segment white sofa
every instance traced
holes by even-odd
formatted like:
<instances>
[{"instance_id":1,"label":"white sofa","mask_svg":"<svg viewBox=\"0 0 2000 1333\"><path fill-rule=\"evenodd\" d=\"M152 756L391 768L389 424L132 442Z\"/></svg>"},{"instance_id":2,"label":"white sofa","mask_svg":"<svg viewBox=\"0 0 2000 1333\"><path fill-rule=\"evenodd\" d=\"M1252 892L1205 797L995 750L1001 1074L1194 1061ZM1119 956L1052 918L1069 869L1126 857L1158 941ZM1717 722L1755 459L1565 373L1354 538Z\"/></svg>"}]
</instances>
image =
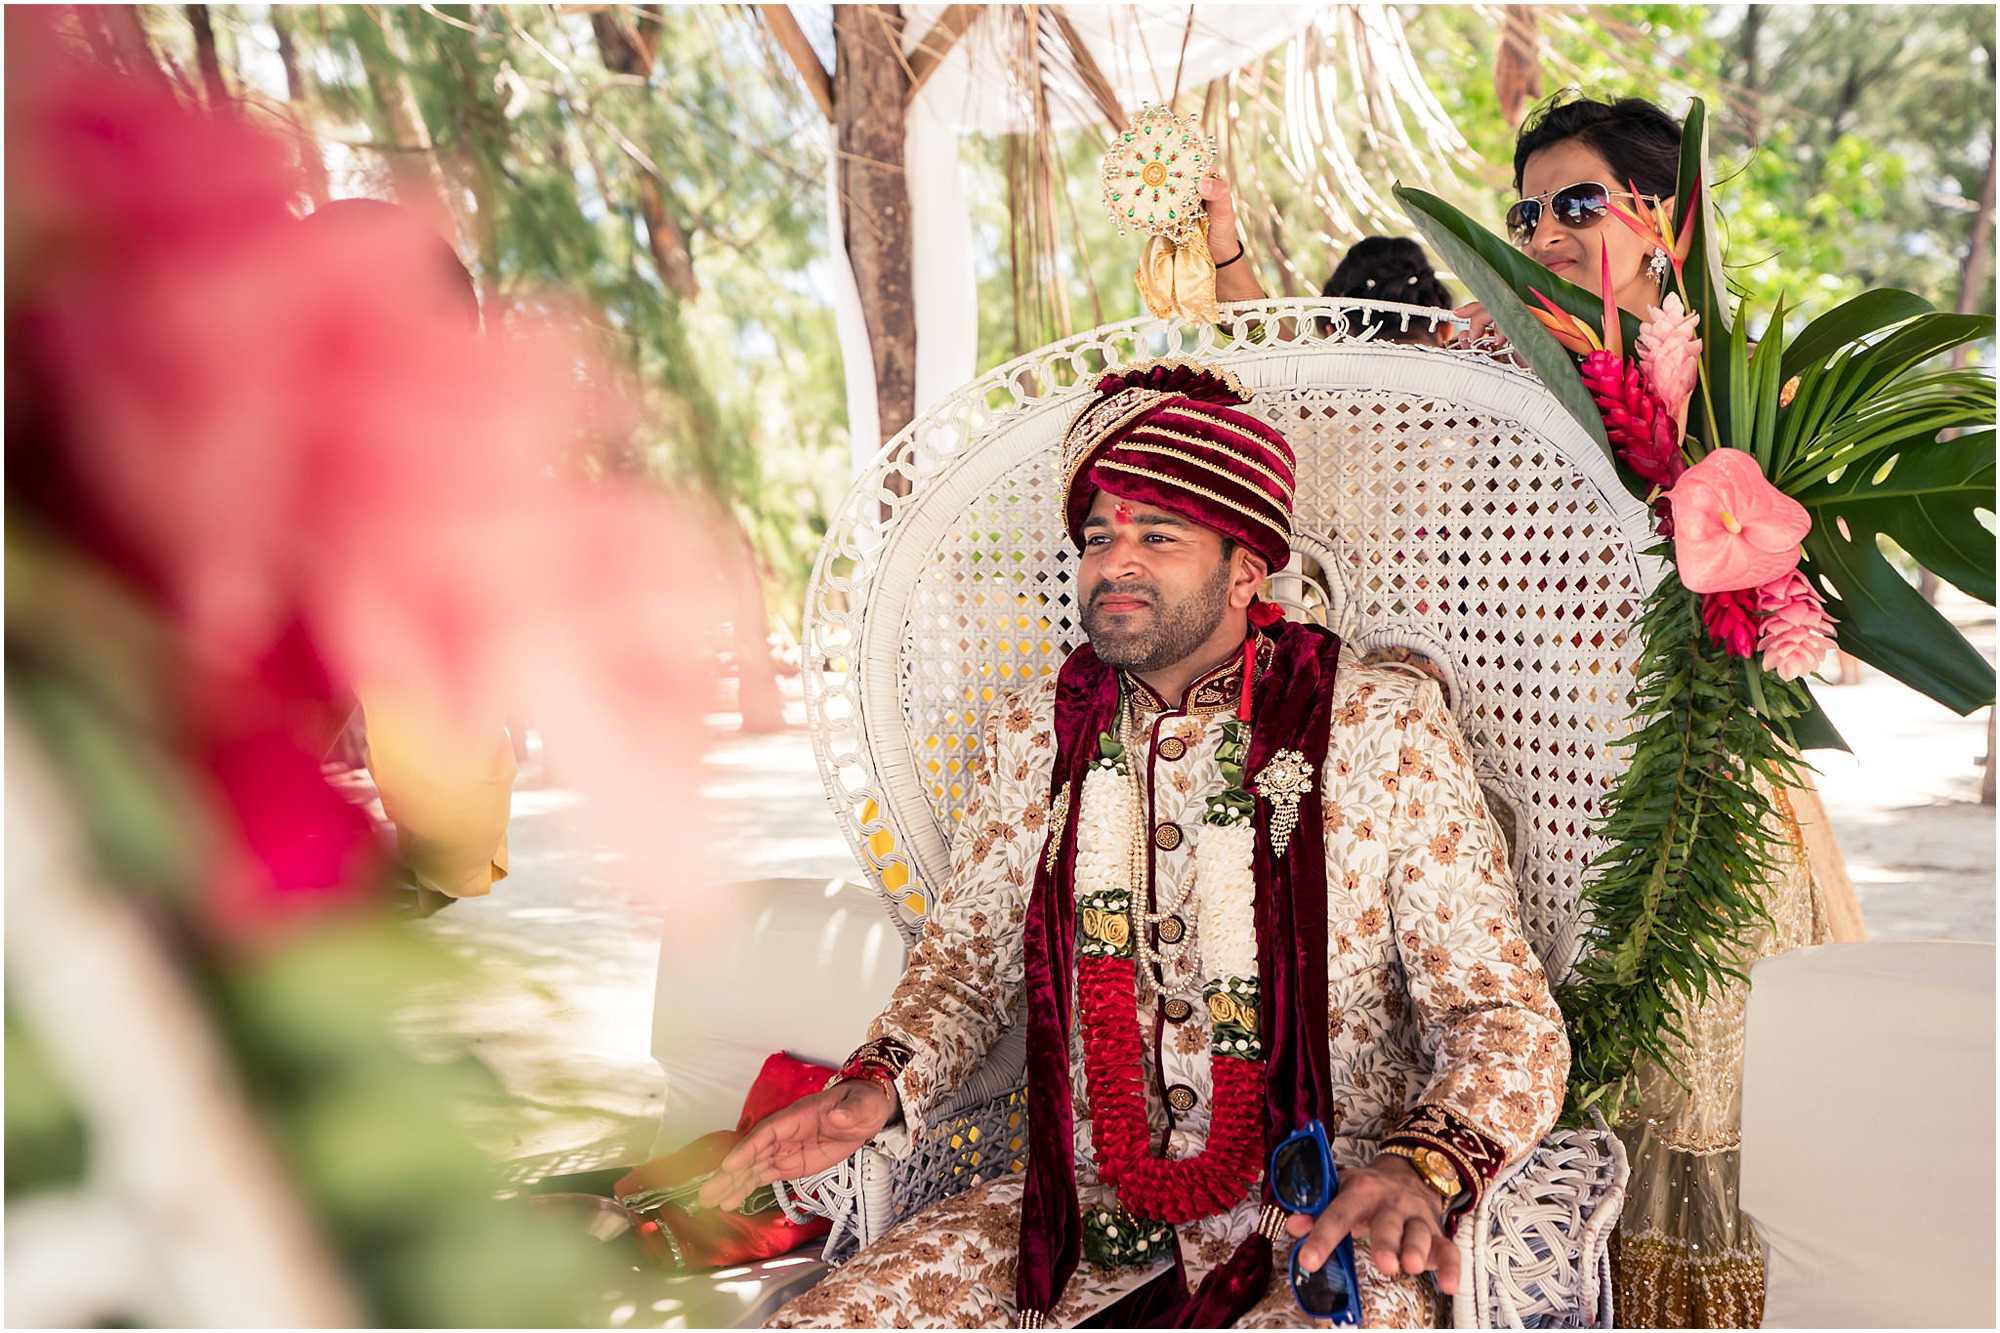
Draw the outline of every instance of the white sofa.
<instances>
[{"instance_id":1,"label":"white sofa","mask_svg":"<svg viewBox=\"0 0 2000 1333\"><path fill-rule=\"evenodd\" d=\"M1806 948L1760 961L1751 971L1743 1092L1740 1200L1766 1246L1768 1281L1763 1327L1994 1327L1995 1312L1995 946L1960 942L1866 942Z\"/></svg>"}]
</instances>

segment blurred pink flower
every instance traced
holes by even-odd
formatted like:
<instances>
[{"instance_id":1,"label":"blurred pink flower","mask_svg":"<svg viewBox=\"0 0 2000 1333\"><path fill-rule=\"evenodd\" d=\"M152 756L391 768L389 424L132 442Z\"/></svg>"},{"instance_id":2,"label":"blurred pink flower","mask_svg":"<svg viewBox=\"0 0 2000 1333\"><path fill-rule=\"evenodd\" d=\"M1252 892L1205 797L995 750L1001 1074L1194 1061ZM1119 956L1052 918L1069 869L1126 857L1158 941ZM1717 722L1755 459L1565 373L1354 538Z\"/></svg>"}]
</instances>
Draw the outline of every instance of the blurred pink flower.
<instances>
[{"instance_id":1,"label":"blurred pink flower","mask_svg":"<svg viewBox=\"0 0 2000 1333\"><path fill-rule=\"evenodd\" d=\"M366 813L325 783L317 757L276 734L262 733L216 746L201 757L218 790L242 845L224 853L209 889L204 920L225 938L247 943L303 920L364 900L385 852Z\"/></svg>"},{"instance_id":2,"label":"blurred pink flower","mask_svg":"<svg viewBox=\"0 0 2000 1333\"><path fill-rule=\"evenodd\" d=\"M1755 589L1756 604L1761 616L1759 641L1764 669L1786 680L1797 680L1817 669L1834 643L1833 619L1826 612L1822 598L1800 570L1794 570Z\"/></svg>"},{"instance_id":3,"label":"blurred pink flower","mask_svg":"<svg viewBox=\"0 0 2000 1333\"><path fill-rule=\"evenodd\" d=\"M1708 593L1756 587L1780 576L1798 563L1801 540L1811 528L1805 508L1770 484L1751 455L1732 448L1718 448L1686 470L1667 494L1673 509L1676 562L1683 585L1693 592Z\"/></svg>"},{"instance_id":4,"label":"blurred pink flower","mask_svg":"<svg viewBox=\"0 0 2000 1333\"><path fill-rule=\"evenodd\" d=\"M649 489L552 475L550 464L580 432L629 416L582 345L549 325L510 324L505 337L476 338L440 261L439 235L404 209L369 210L340 227L309 227L293 218L285 146L241 124L187 112L166 93L71 63L38 24L8 17L9 321L49 393L53 426L36 433L67 530L109 534L97 543L166 604L207 682L191 688L191 752L209 761L272 891L281 896L332 874L339 843L335 818L285 744L312 761L311 742L283 716L292 689L320 725L357 682L370 682L453 723L493 726L512 707L543 723L569 777L618 822L622 842L655 851L659 819L689 802L714 626L721 618L719 549L688 505ZM232 717L228 693L294 638L325 674L281 672L246 690L246 716ZM686 875L655 857L638 868ZM223 895L249 894L240 875Z\"/></svg>"}]
</instances>

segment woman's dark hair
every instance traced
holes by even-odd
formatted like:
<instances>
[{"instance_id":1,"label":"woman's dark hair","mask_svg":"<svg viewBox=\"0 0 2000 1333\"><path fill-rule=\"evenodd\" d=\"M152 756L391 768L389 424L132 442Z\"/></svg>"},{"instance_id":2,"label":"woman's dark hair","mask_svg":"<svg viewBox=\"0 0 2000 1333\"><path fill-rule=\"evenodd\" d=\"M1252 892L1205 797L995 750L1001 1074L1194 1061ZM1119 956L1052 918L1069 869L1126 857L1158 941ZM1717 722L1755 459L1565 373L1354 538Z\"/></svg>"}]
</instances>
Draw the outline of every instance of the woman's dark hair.
<instances>
[{"instance_id":1,"label":"woman's dark hair","mask_svg":"<svg viewBox=\"0 0 2000 1333\"><path fill-rule=\"evenodd\" d=\"M1390 301L1413 305L1451 308L1452 298L1417 242L1404 237L1370 236L1362 239L1347 252L1321 290L1325 297ZM1378 336L1404 341L1427 342L1433 340L1433 326L1413 317L1406 332L1401 314L1372 310L1361 317L1364 324L1377 330Z\"/></svg>"},{"instance_id":2,"label":"woman's dark hair","mask_svg":"<svg viewBox=\"0 0 2000 1333\"><path fill-rule=\"evenodd\" d=\"M1613 189L1634 188L1641 194L1663 198L1677 194L1682 136L1681 124L1660 107L1642 98L1624 97L1611 103L1583 97L1576 88L1561 90L1532 111L1520 130L1515 147L1513 180L1516 191L1521 190L1526 162L1536 152L1566 142L1579 141L1605 159L1618 179L1601 183Z\"/></svg>"}]
</instances>

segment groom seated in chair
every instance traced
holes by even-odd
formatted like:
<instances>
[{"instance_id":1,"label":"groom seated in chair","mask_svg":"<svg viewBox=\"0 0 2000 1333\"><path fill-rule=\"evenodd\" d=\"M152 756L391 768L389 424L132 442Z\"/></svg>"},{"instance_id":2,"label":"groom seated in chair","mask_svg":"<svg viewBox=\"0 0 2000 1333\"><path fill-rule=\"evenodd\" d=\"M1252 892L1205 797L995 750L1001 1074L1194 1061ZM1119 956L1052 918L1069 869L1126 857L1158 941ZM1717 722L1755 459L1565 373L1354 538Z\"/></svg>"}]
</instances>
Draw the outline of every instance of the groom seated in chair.
<instances>
[{"instance_id":1,"label":"groom seated in chair","mask_svg":"<svg viewBox=\"0 0 2000 1333\"><path fill-rule=\"evenodd\" d=\"M1523 936L1507 855L1437 684L1401 668L1363 666L1325 629L1285 621L1257 590L1288 557L1295 462L1283 435L1242 409L1249 399L1229 374L1178 362L1107 373L1065 436L1062 459L1066 528L1082 552L1077 584L1087 638L1056 673L1001 698L986 722L972 796L955 838L952 868L892 1001L832 1084L757 1125L703 1190L704 1205L733 1205L758 1184L829 1168L872 1140L893 1154L929 1128L1020 1008L1028 1025L1026 1170L975 1185L909 1218L777 1315L775 1326L1302 1325L1314 1313L1373 1326L1436 1325L1461 1277L1452 1232L1503 1166L1530 1151L1555 1122L1567 1073L1569 1044L1542 967ZM1265 1178L1269 1149L1319 1123L1339 1172L1338 1196L1322 1211Z\"/></svg>"}]
</instances>

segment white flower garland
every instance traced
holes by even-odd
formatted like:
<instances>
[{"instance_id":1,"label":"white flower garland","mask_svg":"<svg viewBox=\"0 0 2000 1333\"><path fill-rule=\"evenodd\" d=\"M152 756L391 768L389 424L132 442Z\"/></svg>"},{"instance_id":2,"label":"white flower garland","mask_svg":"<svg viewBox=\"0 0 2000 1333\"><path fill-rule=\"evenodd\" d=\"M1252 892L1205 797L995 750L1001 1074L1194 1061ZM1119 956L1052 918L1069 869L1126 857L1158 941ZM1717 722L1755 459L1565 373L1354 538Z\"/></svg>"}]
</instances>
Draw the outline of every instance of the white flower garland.
<instances>
[{"instance_id":1,"label":"white flower garland","mask_svg":"<svg viewBox=\"0 0 2000 1333\"><path fill-rule=\"evenodd\" d=\"M1131 845L1140 819L1136 797L1128 780L1115 768L1093 765L1086 775L1079 807L1074 893L1080 902L1091 893L1129 894L1127 875Z\"/></svg>"},{"instance_id":2,"label":"white flower garland","mask_svg":"<svg viewBox=\"0 0 2000 1333\"><path fill-rule=\"evenodd\" d=\"M1255 887L1253 873L1255 829L1246 821L1220 825L1202 825L1197 836L1194 873L1202 896L1201 947L1205 973L1212 981L1237 978L1253 982L1258 978L1258 956L1254 909Z\"/></svg>"},{"instance_id":3,"label":"white flower garland","mask_svg":"<svg viewBox=\"0 0 2000 1333\"><path fill-rule=\"evenodd\" d=\"M1211 985L1234 980L1254 986L1258 977L1258 953L1254 911L1255 887L1253 868L1255 829L1246 819L1229 823L1201 825L1196 836L1194 873L1200 897L1203 969ZM1132 782L1116 767L1098 765L1087 772L1079 808L1074 893L1080 903L1089 895L1110 893L1122 896L1128 904L1138 901L1139 886L1128 883L1132 840L1142 821L1138 794Z\"/></svg>"}]
</instances>

